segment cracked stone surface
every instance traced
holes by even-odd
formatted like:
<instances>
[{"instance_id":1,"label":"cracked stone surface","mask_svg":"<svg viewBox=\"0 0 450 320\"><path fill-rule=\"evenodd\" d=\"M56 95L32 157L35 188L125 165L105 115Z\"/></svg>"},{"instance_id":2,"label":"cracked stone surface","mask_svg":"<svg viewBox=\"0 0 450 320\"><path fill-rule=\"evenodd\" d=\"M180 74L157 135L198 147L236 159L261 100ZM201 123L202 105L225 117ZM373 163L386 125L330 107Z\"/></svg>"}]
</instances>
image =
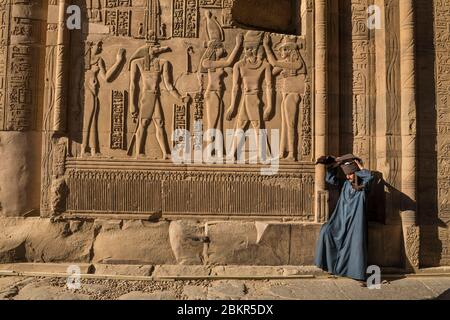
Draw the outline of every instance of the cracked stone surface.
<instances>
[{"instance_id":1,"label":"cracked stone surface","mask_svg":"<svg viewBox=\"0 0 450 320\"><path fill-rule=\"evenodd\" d=\"M450 277L427 277L384 280L380 290L372 290L360 286L358 282L349 279L339 278L332 278L267 280L205 280L173 281L140 281L101 279L81 279L81 288L77 290L69 290L66 286L66 278L0 277L0 300L145 300L289 300L427 300L431 299L450 300Z\"/></svg>"}]
</instances>

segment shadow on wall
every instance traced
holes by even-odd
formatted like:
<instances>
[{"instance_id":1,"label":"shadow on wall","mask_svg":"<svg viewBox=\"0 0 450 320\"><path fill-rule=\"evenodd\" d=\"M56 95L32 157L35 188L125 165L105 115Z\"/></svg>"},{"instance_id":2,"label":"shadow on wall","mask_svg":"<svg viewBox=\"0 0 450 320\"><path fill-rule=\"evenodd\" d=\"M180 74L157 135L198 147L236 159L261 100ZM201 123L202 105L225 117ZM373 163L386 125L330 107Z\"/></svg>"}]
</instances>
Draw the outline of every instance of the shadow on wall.
<instances>
[{"instance_id":1,"label":"shadow on wall","mask_svg":"<svg viewBox=\"0 0 450 320\"><path fill-rule=\"evenodd\" d=\"M74 141L81 144L83 139L82 135L83 131L85 111L84 104L86 92L85 83L85 72L88 67L86 64L86 55L88 51L87 44L87 36L89 33L89 23L84 23L81 30L75 30L71 32L70 43L70 52L75 53L70 56L70 66L72 66L70 71L69 88L72 88L68 91L70 104L68 105L69 122L69 130L70 138ZM87 4L88 0L79 0L74 2L81 8L81 21L89 21L89 18ZM69 144L69 154L73 156L74 150L71 150L72 144Z\"/></svg>"},{"instance_id":2,"label":"shadow on wall","mask_svg":"<svg viewBox=\"0 0 450 320\"><path fill-rule=\"evenodd\" d=\"M256 28L259 30L263 30L273 32L298 35L300 31L299 22L301 0L235 0L232 12L234 21L242 28Z\"/></svg>"},{"instance_id":3,"label":"shadow on wall","mask_svg":"<svg viewBox=\"0 0 450 320\"><path fill-rule=\"evenodd\" d=\"M437 297L436 296L435 300L450 300L450 289L447 290Z\"/></svg>"},{"instance_id":4,"label":"shadow on wall","mask_svg":"<svg viewBox=\"0 0 450 320\"><path fill-rule=\"evenodd\" d=\"M416 39L417 45L416 50L417 60L416 64L417 74L417 125L418 139L417 143L418 151L418 208L421 237L420 238L420 255L421 267L433 267L441 265L443 244L439 237L439 228L449 228L439 217L438 176L437 139L438 134L437 129L438 116L436 106L436 78L435 69L436 63L435 59L436 55L435 47L434 24L435 19L433 2L426 0L415 0L417 25L421 27L416 29Z\"/></svg>"}]
</instances>

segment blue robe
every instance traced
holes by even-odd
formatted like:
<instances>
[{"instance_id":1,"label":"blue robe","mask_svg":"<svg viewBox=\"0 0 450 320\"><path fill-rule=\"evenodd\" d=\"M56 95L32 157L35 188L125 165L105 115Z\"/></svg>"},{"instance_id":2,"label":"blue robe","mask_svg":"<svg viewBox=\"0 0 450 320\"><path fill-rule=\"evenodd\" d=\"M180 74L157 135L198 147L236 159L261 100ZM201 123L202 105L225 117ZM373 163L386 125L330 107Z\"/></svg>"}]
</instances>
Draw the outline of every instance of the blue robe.
<instances>
[{"instance_id":1,"label":"blue robe","mask_svg":"<svg viewBox=\"0 0 450 320\"><path fill-rule=\"evenodd\" d=\"M330 184L341 187L341 193L335 210L329 221L322 227L317 246L315 263L318 267L335 275L347 277L357 280L366 280L367 258L367 223L365 212L366 197L373 177L370 171L366 170L356 172L359 184L363 186L362 190L358 191L353 188L350 181L337 178L337 168L327 170L326 182Z\"/></svg>"}]
</instances>

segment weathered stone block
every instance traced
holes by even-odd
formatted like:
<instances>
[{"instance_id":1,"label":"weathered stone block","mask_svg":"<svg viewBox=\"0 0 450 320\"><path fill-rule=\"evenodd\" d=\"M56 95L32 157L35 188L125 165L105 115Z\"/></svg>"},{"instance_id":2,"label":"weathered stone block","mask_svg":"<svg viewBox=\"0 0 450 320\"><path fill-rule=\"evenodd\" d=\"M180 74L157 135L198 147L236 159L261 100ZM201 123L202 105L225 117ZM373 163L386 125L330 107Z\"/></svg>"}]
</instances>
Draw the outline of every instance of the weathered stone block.
<instances>
[{"instance_id":1,"label":"weathered stone block","mask_svg":"<svg viewBox=\"0 0 450 320\"><path fill-rule=\"evenodd\" d=\"M402 261L403 239L401 225L384 225L376 223L369 223L368 246L368 261L369 265L375 265L387 267L402 267Z\"/></svg>"},{"instance_id":2,"label":"weathered stone block","mask_svg":"<svg viewBox=\"0 0 450 320\"><path fill-rule=\"evenodd\" d=\"M94 244L94 256L93 261L97 263L107 259L109 264L114 262L126 264L147 264L151 265L164 264L175 264L176 261L171 249L169 237L169 222L150 223L139 221L130 221L124 223L122 229L118 230L113 229L104 231L100 231Z\"/></svg>"},{"instance_id":3,"label":"weathered stone block","mask_svg":"<svg viewBox=\"0 0 450 320\"><path fill-rule=\"evenodd\" d=\"M173 265L162 265L158 266L155 266L154 272L153 272L152 276L156 278L161 278L182 277L208 277L211 273L211 269L207 266L195 266Z\"/></svg>"},{"instance_id":4,"label":"weathered stone block","mask_svg":"<svg viewBox=\"0 0 450 320\"><path fill-rule=\"evenodd\" d=\"M40 171L39 148L33 148L40 145L40 133L30 132L25 133L21 132L0 132L0 216L23 216L38 211L39 207L39 187L39 174L35 174Z\"/></svg>"},{"instance_id":5,"label":"weathered stone block","mask_svg":"<svg viewBox=\"0 0 450 320\"><path fill-rule=\"evenodd\" d=\"M178 264L190 265L201 264L203 263L203 255L205 240L205 228L203 224L187 221L174 221L170 223L169 231L170 243Z\"/></svg>"},{"instance_id":6,"label":"weathered stone block","mask_svg":"<svg viewBox=\"0 0 450 320\"><path fill-rule=\"evenodd\" d=\"M2 263L17 262L90 262L91 250L94 237L94 233L92 227L92 223L85 222L78 226L78 231L74 232L70 231L70 224L66 222L51 223L48 219L32 218L23 219L19 218L4 218L0 220L0 226L3 232L0 236L0 247L9 243L23 243L24 250L14 251L19 254L10 260L3 260Z\"/></svg>"},{"instance_id":7,"label":"weathered stone block","mask_svg":"<svg viewBox=\"0 0 450 320\"><path fill-rule=\"evenodd\" d=\"M147 265L121 265L99 264L94 264L95 274L104 275L113 275L136 276L151 276L155 266Z\"/></svg>"},{"instance_id":8,"label":"weathered stone block","mask_svg":"<svg viewBox=\"0 0 450 320\"><path fill-rule=\"evenodd\" d=\"M289 224L282 224L230 222L216 222L212 223L208 223L206 232L210 242L208 246L206 259L207 264L218 265L283 265L287 264L289 257L289 233L290 229Z\"/></svg>"},{"instance_id":9,"label":"weathered stone block","mask_svg":"<svg viewBox=\"0 0 450 320\"><path fill-rule=\"evenodd\" d=\"M292 224L290 227L291 232L290 243L290 250L289 265L313 265L315 256L316 245L321 228L321 224Z\"/></svg>"}]
</instances>

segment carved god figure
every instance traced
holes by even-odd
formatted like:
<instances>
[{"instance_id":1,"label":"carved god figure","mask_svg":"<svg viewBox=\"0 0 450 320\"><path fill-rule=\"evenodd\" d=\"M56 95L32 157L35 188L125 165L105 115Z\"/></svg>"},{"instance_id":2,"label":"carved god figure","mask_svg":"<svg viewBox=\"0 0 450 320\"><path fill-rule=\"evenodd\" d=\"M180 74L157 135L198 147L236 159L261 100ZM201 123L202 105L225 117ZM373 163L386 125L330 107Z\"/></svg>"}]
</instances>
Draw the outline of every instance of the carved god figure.
<instances>
[{"instance_id":1,"label":"carved god figure","mask_svg":"<svg viewBox=\"0 0 450 320\"><path fill-rule=\"evenodd\" d=\"M86 109L88 116L86 125L84 127L82 154L101 155L98 134L98 122L100 107L99 93L100 85L100 79L110 83L115 78L121 67L125 59L125 49L120 49L118 51L115 64L108 70L107 70L105 61L101 56L103 49L103 43L100 41L96 43L88 43L88 47L85 64L87 72L86 73L86 82L88 90L92 97L93 101L90 109Z\"/></svg>"},{"instance_id":2,"label":"carved god figure","mask_svg":"<svg viewBox=\"0 0 450 320\"><path fill-rule=\"evenodd\" d=\"M262 43L263 32L248 31L244 39L244 58L234 65L233 74L233 84L231 105L227 112L227 120L231 121L238 107L239 102L238 100L242 81L243 87L242 102L239 111L236 126L236 130L245 130L249 124L255 129L256 139L258 146L258 150L261 151L259 132L263 127L262 121L268 121L273 110L273 95L272 72L272 67L264 58ZM264 81L266 85L266 107L264 112L262 108L264 102L261 100L262 84ZM236 139L233 140L230 156L234 157L236 152L237 144Z\"/></svg>"},{"instance_id":3,"label":"carved god figure","mask_svg":"<svg viewBox=\"0 0 450 320\"><path fill-rule=\"evenodd\" d=\"M185 103L189 103L189 97L182 97L174 86L172 79L170 62L166 60L159 58L158 55L166 51L171 50L167 47L151 46L144 46L137 51L131 59L130 64L131 71L130 78L131 112L134 119L138 122L137 129L132 141L131 146L136 142L136 157L145 156L145 142L149 125L152 120L156 128L158 142L165 160L169 158L170 154L168 146L167 137L164 126L164 116L161 104L160 95L160 84L163 81L167 89L173 97ZM142 90L139 94L139 86Z\"/></svg>"},{"instance_id":4,"label":"carved god figure","mask_svg":"<svg viewBox=\"0 0 450 320\"><path fill-rule=\"evenodd\" d=\"M207 31L209 39L208 46L201 60L201 73L208 73L208 80L205 93L205 110L207 123L206 128L208 134L213 130L218 130L222 131L223 125L223 98L225 87L224 80L225 76L225 72L224 68L231 67L235 60L240 50L243 40L242 34L238 34L236 38L236 45L229 57L225 60L227 53L223 41L223 31L220 25L212 16L209 10L206 14L207 22ZM217 157L223 158L223 142L216 140L214 149ZM207 136L207 143L213 143L213 137L209 134Z\"/></svg>"},{"instance_id":5,"label":"carved god figure","mask_svg":"<svg viewBox=\"0 0 450 320\"><path fill-rule=\"evenodd\" d=\"M305 92L306 72L307 74L306 66L300 52L300 47L295 36L287 36L283 37L282 42L277 46L281 59L277 59L273 52L270 43L271 41L269 33L264 38L264 45L269 62L274 67L273 72L274 75L281 75L282 79L281 93L283 98L281 106L282 125L281 129L280 158L285 158L286 150L288 154L287 160L295 160L295 151L296 129L300 105Z\"/></svg>"}]
</instances>

